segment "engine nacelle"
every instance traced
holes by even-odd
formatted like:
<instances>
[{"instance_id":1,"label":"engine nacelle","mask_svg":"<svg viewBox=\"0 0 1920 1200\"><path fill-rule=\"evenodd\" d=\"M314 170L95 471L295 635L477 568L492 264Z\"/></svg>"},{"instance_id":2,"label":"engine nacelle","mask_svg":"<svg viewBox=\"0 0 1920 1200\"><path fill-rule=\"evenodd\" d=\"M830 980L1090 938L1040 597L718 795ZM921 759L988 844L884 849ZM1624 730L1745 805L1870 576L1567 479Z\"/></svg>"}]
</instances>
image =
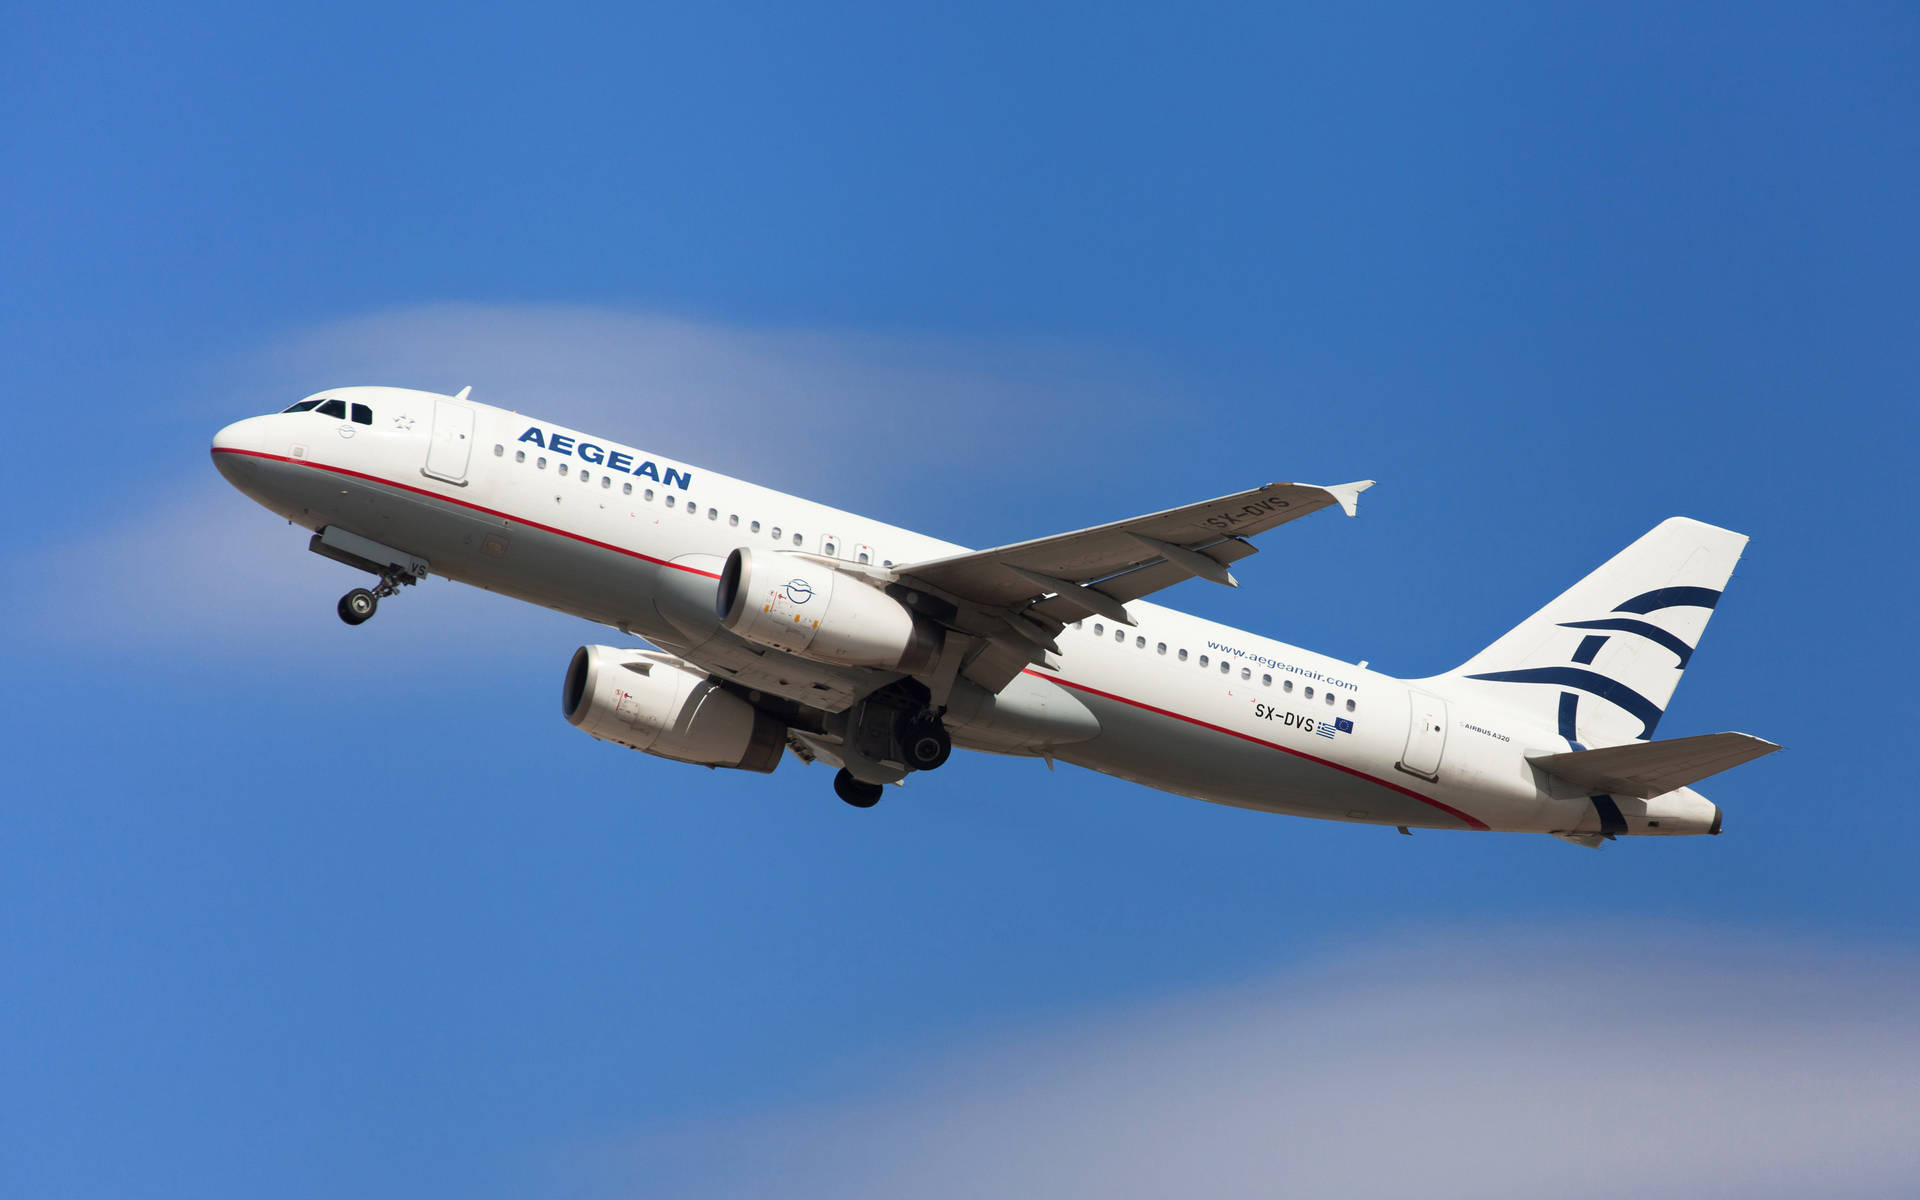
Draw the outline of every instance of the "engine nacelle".
<instances>
[{"instance_id":1,"label":"engine nacelle","mask_svg":"<svg viewBox=\"0 0 1920 1200\"><path fill-rule=\"evenodd\" d=\"M745 639L827 664L872 667L914 674L930 671L938 660L945 630L912 612L892 596L825 563L807 557L780 552L764 553L736 548L726 561L716 594L722 625Z\"/></svg>"},{"instance_id":2,"label":"engine nacelle","mask_svg":"<svg viewBox=\"0 0 1920 1200\"><path fill-rule=\"evenodd\" d=\"M585 645L574 654L563 686L563 710L570 723L597 738L670 759L702 765L772 772L785 750L785 725L700 673L690 670L665 654Z\"/></svg>"}]
</instances>

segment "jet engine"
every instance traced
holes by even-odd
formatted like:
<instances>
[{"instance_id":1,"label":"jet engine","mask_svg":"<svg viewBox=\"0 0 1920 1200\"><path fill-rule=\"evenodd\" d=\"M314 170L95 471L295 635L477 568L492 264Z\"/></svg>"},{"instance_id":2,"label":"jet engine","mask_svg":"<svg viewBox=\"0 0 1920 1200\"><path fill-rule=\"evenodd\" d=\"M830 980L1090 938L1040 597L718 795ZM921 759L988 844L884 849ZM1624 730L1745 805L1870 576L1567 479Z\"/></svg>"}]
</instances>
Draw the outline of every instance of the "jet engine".
<instances>
[{"instance_id":1,"label":"jet engine","mask_svg":"<svg viewBox=\"0 0 1920 1200\"><path fill-rule=\"evenodd\" d=\"M573 656L563 687L563 711L568 721L594 737L658 756L701 765L771 772L778 765L785 747L785 725L711 679L665 654L600 646L582 646Z\"/></svg>"},{"instance_id":2,"label":"jet engine","mask_svg":"<svg viewBox=\"0 0 1920 1200\"><path fill-rule=\"evenodd\" d=\"M892 596L817 559L782 552L766 553L735 549L725 563L717 591L718 612L723 626L749 641L783 650L813 661L836 665L873 667L913 674L930 671L938 659L944 634L941 627L913 613Z\"/></svg>"}]
</instances>

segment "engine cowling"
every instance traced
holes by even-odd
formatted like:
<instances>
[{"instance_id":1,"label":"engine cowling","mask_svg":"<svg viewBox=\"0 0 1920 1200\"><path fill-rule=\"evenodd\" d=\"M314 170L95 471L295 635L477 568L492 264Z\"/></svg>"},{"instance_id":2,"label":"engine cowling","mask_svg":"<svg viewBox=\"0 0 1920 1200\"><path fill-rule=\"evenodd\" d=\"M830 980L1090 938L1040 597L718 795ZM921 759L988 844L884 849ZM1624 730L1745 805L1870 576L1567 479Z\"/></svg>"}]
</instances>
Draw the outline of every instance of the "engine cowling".
<instances>
[{"instance_id":1,"label":"engine cowling","mask_svg":"<svg viewBox=\"0 0 1920 1200\"><path fill-rule=\"evenodd\" d=\"M785 747L785 725L703 675L660 653L583 645L573 656L563 687L563 711L569 722L594 737L658 756L701 765L771 772L778 765Z\"/></svg>"},{"instance_id":2,"label":"engine cowling","mask_svg":"<svg viewBox=\"0 0 1920 1200\"><path fill-rule=\"evenodd\" d=\"M913 674L930 671L938 659L944 635L943 628L913 613L892 596L817 559L780 552L763 553L736 548L725 562L717 592L717 606L722 625L741 637L821 663L873 667Z\"/></svg>"}]
</instances>

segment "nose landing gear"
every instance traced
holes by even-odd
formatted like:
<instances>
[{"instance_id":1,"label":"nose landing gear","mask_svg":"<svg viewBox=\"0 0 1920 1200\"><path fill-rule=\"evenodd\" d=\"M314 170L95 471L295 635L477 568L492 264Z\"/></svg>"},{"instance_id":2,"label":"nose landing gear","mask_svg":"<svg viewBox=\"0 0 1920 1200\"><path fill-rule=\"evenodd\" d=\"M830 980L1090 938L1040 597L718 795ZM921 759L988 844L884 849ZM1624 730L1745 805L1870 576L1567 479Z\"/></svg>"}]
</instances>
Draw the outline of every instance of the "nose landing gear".
<instances>
[{"instance_id":1,"label":"nose landing gear","mask_svg":"<svg viewBox=\"0 0 1920 1200\"><path fill-rule=\"evenodd\" d=\"M309 539L309 549L327 558L378 576L380 582L372 589L356 588L342 596L337 605L337 612L343 622L356 626L370 619L377 610L379 600L394 595L401 587L413 584L426 577L430 565L425 559L381 544L329 525Z\"/></svg>"},{"instance_id":2,"label":"nose landing gear","mask_svg":"<svg viewBox=\"0 0 1920 1200\"><path fill-rule=\"evenodd\" d=\"M356 588L343 595L337 604L337 611L342 621L349 625L358 625L371 618L377 610L377 598L372 591L364 588Z\"/></svg>"},{"instance_id":3,"label":"nose landing gear","mask_svg":"<svg viewBox=\"0 0 1920 1200\"><path fill-rule=\"evenodd\" d=\"M337 612L341 620L352 627L361 624L374 617L380 599L396 594L402 586L407 586L417 582L413 576L394 571L390 571L382 574L381 582L373 589L355 588L341 597L337 604Z\"/></svg>"}]
</instances>

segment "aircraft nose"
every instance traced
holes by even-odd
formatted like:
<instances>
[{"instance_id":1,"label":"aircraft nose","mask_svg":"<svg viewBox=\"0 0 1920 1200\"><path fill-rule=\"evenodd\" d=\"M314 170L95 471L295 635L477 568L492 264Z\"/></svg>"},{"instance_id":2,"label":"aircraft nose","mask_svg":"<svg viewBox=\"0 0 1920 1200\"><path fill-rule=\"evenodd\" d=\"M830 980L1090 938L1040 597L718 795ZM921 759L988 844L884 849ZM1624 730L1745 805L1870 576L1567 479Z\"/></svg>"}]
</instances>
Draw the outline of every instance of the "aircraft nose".
<instances>
[{"instance_id":1,"label":"aircraft nose","mask_svg":"<svg viewBox=\"0 0 1920 1200\"><path fill-rule=\"evenodd\" d=\"M266 449L266 436L272 423L270 417L254 416L237 421L222 428L214 434L211 449L217 459L224 453L260 452Z\"/></svg>"},{"instance_id":2,"label":"aircraft nose","mask_svg":"<svg viewBox=\"0 0 1920 1200\"><path fill-rule=\"evenodd\" d=\"M249 433L255 419L250 418L227 425L215 433L212 440L212 452L217 452L251 449Z\"/></svg>"},{"instance_id":3,"label":"aircraft nose","mask_svg":"<svg viewBox=\"0 0 1920 1200\"><path fill-rule=\"evenodd\" d=\"M237 484L235 472L251 466L250 454L260 452L264 445L261 426L263 418L253 417L234 422L217 431L212 439L211 456L216 467L225 478Z\"/></svg>"}]
</instances>

